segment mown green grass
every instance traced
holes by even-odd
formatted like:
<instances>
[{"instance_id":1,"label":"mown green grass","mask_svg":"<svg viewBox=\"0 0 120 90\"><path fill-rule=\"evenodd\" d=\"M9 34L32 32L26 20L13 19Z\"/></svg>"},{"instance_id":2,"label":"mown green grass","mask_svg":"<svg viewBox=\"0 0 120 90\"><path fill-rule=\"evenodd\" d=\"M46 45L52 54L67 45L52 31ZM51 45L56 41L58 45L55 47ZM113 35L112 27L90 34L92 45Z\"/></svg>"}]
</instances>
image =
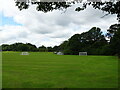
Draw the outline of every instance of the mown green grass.
<instances>
[{"instance_id":1,"label":"mown green grass","mask_svg":"<svg viewBox=\"0 0 120 90\"><path fill-rule=\"evenodd\" d=\"M20 55L20 52L3 52L3 57L2 55L3 61L3 88L114 88L118 87L118 61L117 57L111 56L91 56L63 55L56 55L52 53L32 52L28 56L22 55Z\"/></svg>"},{"instance_id":2,"label":"mown green grass","mask_svg":"<svg viewBox=\"0 0 120 90\"><path fill-rule=\"evenodd\" d=\"M2 88L2 52L0 52L0 88ZM1 47L0 49L1 51Z\"/></svg>"}]
</instances>

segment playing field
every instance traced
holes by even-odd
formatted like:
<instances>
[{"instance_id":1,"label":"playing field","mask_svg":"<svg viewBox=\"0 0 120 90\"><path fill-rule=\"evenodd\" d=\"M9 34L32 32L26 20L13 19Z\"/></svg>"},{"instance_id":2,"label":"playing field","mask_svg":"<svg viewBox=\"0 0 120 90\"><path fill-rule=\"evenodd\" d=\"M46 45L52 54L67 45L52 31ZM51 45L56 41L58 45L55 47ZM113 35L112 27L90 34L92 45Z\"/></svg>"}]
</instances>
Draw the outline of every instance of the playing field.
<instances>
[{"instance_id":1,"label":"playing field","mask_svg":"<svg viewBox=\"0 0 120 90\"><path fill-rule=\"evenodd\" d=\"M31 51L30 55L20 55L20 52L3 52L2 56L3 66L3 75L2 77L3 81L2 86L3 84L3 88L116 88L118 85L118 61L117 57L111 56L87 56L67 55L56 55L52 53L32 52Z\"/></svg>"}]
</instances>

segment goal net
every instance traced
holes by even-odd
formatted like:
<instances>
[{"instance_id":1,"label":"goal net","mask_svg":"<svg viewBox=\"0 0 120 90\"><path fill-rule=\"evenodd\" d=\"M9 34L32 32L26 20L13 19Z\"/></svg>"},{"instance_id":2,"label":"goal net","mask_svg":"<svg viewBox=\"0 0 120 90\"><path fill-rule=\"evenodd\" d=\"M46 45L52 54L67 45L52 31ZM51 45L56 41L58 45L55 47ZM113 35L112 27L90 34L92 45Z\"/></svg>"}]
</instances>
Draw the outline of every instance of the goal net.
<instances>
[{"instance_id":1,"label":"goal net","mask_svg":"<svg viewBox=\"0 0 120 90\"><path fill-rule=\"evenodd\" d=\"M21 55L29 55L29 53L27 52L22 52Z\"/></svg>"},{"instance_id":2,"label":"goal net","mask_svg":"<svg viewBox=\"0 0 120 90\"><path fill-rule=\"evenodd\" d=\"M87 52L79 52L79 55L82 56L87 55Z\"/></svg>"}]
</instances>

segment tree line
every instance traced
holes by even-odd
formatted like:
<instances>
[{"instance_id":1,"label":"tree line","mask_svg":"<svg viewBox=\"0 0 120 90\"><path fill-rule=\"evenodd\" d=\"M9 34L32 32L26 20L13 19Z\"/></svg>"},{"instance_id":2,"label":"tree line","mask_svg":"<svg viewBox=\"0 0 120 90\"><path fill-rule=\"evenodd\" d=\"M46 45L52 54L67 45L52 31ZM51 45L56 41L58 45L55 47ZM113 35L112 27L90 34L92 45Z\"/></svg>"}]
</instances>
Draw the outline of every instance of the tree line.
<instances>
[{"instance_id":1,"label":"tree line","mask_svg":"<svg viewBox=\"0 0 120 90\"><path fill-rule=\"evenodd\" d=\"M91 28L89 31L81 33L82 34L76 34L74 35L66 41L65 41L59 46L60 50L64 52L64 54L77 55L80 53L78 52L86 52L90 55L116 55L120 56L120 24L115 24L111 25L107 31L106 35L105 33L104 35L100 28L96 27Z\"/></svg>"},{"instance_id":2,"label":"tree line","mask_svg":"<svg viewBox=\"0 0 120 90\"><path fill-rule=\"evenodd\" d=\"M80 51L81 52L87 52L89 56L90 55L118 55L120 58L120 24L114 24L112 25L111 25L107 31L108 32L103 34L103 33L99 27L92 27L89 31L81 33L82 34L76 34L72 36L72 37L65 41L61 44L59 46L59 50L63 52L65 53L63 54L70 55L78 55Z\"/></svg>"},{"instance_id":3,"label":"tree line","mask_svg":"<svg viewBox=\"0 0 120 90\"><path fill-rule=\"evenodd\" d=\"M43 46L43 45L37 48L35 45L29 43L23 44L25 43L15 43L10 45L6 44L1 45L3 51L30 51L37 52L35 51L40 52L53 52L57 51L56 52L60 51L64 53L66 55L78 55L80 51L81 52L88 52L89 55L119 55L120 57L120 24L113 24L115 25L111 25L107 31L106 35L105 33L104 35L103 33L99 27L92 27L89 31L81 33L82 34L76 34L74 35L70 38L62 43L58 46L51 47L47 47Z\"/></svg>"},{"instance_id":4,"label":"tree line","mask_svg":"<svg viewBox=\"0 0 120 90\"><path fill-rule=\"evenodd\" d=\"M37 52L49 52L58 51L55 49L59 47L57 46L52 47L54 48L50 47L46 47L43 45L39 47L37 47L34 45L30 43L15 43L13 44L9 44L11 45L5 44L1 45L2 49L2 51L24 51Z\"/></svg>"}]
</instances>

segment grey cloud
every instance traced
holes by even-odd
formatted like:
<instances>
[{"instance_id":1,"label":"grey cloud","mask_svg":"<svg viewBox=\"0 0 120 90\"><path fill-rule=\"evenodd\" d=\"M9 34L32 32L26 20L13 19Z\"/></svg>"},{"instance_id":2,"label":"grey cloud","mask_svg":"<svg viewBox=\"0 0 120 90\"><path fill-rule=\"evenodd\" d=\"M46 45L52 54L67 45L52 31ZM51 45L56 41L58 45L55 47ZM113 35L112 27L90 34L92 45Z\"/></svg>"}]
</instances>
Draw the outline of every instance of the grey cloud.
<instances>
[{"instance_id":1,"label":"grey cloud","mask_svg":"<svg viewBox=\"0 0 120 90\"><path fill-rule=\"evenodd\" d=\"M58 32L60 33L56 33L49 35L47 35L51 38L62 38L60 39L64 38L67 38L71 36L71 33L67 32Z\"/></svg>"}]
</instances>

